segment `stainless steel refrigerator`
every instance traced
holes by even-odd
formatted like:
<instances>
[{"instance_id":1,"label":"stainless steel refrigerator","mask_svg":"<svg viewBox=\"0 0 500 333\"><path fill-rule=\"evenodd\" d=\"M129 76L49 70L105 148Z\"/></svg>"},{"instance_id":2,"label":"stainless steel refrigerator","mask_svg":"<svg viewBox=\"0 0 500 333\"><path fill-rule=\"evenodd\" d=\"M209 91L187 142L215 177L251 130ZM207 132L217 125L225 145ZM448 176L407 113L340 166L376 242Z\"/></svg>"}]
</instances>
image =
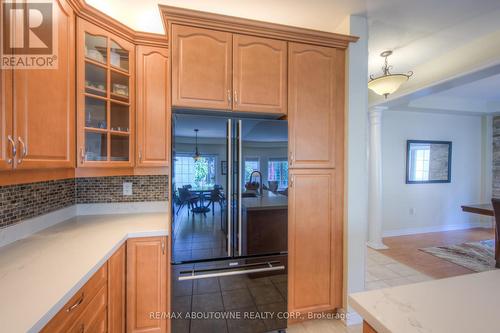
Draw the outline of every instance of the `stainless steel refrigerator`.
<instances>
[{"instance_id":1,"label":"stainless steel refrigerator","mask_svg":"<svg viewBox=\"0 0 500 333\"><path fill-rule=\"evenodd\" d=\"M173 196L172 200L172 311L178 315L172 321L172 332L268 332L286 329L287 289L287 271L288 137L287 122L283 120L227 117L176 112L173 116L172 151L173 171L171 182Z\"/></svg>"}]
</instances>

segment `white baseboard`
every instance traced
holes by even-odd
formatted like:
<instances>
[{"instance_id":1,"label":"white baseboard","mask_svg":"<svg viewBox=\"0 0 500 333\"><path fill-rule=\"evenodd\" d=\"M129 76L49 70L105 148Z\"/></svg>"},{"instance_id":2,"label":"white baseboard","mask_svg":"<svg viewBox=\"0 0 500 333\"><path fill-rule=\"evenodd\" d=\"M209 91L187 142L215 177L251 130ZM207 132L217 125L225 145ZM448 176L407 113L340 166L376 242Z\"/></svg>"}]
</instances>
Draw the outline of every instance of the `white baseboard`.
<instances>
[{"instance_id":1,"label":"white baseboard","mask_svg":"<svg viewBox=\"0 0 500 333\"><path fill-rule=\"evenodd\" d=\"M491 228L491 223L473 222L475 223L470 223L454 224L434 226L413 228L407 228L383 231L383 237L390 237L408 235L418 234L425 233L446 231L459 230L464 230L474 228Z\"/></svg>"},{"instance_id":2,"label":"white baseboard","mask_svg":"<svg viewBox=\"0 0 500 333\"><path fill-rule=\"evenodd\" d=\"M27 237L33 234L77 216L88 215L125 214L150 213L167 213L169 208L169 201L156 201L154 202L109 203L97 204L80 204L74 205L52 212L32 218L21 221L13 225L0 229L0 247L7 245Z\"/></svg>"}]
</instances>

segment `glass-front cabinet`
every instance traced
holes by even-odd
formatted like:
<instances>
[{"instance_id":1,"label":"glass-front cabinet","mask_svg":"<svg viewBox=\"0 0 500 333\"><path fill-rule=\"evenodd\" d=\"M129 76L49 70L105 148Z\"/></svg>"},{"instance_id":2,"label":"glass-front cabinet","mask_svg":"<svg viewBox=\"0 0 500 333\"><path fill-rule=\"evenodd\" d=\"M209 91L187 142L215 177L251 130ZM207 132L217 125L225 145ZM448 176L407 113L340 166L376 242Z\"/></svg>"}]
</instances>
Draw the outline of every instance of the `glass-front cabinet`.
<instances>
[{"instance_id":1,"label":"glass-front cabinet","mask_svg":"<svg viewBox=\"0 0 500 333\"><path fill-rule=\"evenodd\" d=\"M134 91L134 45L80 18L78 24L78 52L77 56L78 106L78 167L129 167L133 165L134 157Z\"/></svg>"}]
</instances>

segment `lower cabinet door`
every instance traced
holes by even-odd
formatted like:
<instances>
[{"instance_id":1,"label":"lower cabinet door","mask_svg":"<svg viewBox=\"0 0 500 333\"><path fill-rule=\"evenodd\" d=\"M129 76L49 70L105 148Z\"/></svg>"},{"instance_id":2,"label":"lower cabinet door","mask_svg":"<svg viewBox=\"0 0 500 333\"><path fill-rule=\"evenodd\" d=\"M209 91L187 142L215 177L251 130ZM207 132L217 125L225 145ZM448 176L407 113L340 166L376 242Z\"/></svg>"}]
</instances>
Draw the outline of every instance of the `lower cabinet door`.
<instances>
[{"instance_id":1,"label":"lower cabinet door","mask_svg":"<svg viewBox=\"0 0 500 333\"><path fill-rule=\"evenodd\" d=\"M343 233L342 218L343 204L341 179L337 179L336 171L332 169L289 169L290 174L289 187L289 226L288 230L289 250L289 268L288 307L290 312L314 312L331 311L342 306L342 249Z\"/></svg>"},{"instance_id":2,"label":"lower cabinet door","mask_svg":"<svg viewBox=\"0 0 500 333\"><path fill-rule=\"evenodd\" d=\"M125 310L126 300L126 245L124 244L114 253L108 261L108 333L125 333L125 322L126 314Z\"/></svg>"},{"instance_id":3,"label":"lower cabinet door","mask_svg":"<svg viewBox=\"0 0 500 333\"><path fill-rule=\"evenodd\" d=\"M167 320L165 316L167 309L167 281L168 277L167 272L167 250L166 237L151 237L147 238L141 238L129 239L127 242L127 332L132 333L146 332L151 333L163 333L167 331Z\"/></svg>"}]
</instances>

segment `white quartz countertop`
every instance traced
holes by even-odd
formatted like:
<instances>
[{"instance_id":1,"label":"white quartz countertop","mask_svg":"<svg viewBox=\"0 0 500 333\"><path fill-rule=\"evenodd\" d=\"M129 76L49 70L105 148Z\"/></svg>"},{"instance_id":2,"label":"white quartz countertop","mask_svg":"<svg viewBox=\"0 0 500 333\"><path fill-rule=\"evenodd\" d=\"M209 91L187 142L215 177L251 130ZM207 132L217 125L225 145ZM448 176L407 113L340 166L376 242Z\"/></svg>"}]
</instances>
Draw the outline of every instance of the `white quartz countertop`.
<instances>
[{"instance_id":1,"label":"white quartz countertop","mask_svg":"<svg viewBox=\"0 0 500 333\"><path fill-rule=\"evenodd\" d=\"M469 333L473 332L490 333L500 333L500 269L486 272L470 274L461 276L384 289L358 293L350 295L349 304L379 333Z\"/></svg>"},{"instance_id":2,"label":"white quartz countertop","mask_svg":"<svg viewBox=\"0 0 500 333\"><path fill-rule=\"evenodd\" d=\"M79 216L39 232L29 237L0 248L0 331L12 333L23 332L38 332L88 280L128 238L137 237L162 236L167 235L167 213L146 213L137 214Z\"/></svg>"}]
</instances>

